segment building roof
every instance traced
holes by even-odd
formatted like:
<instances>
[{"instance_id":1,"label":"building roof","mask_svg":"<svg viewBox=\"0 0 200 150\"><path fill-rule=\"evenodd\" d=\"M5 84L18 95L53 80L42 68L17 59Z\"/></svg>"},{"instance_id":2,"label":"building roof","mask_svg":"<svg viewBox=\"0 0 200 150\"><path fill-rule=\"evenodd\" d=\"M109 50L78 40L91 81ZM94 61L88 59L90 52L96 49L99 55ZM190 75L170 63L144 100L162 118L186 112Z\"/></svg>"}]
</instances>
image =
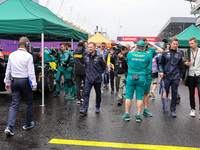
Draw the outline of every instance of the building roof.
<instances>
[{"instance_id":1,"label":"building roof","mask_svg":"<svg viewBox=\"0 0 200 150\"><path fill-rule=\"evenodd\" d=\"M196 22L196 18L194 17L171 17L163 27L160 32L157 36L157 37L161 37L161 39L167 39L174 36L179 34L180 33L185 29L189 27L191 24L195 24Z\"/></svg>"}]
</instances>

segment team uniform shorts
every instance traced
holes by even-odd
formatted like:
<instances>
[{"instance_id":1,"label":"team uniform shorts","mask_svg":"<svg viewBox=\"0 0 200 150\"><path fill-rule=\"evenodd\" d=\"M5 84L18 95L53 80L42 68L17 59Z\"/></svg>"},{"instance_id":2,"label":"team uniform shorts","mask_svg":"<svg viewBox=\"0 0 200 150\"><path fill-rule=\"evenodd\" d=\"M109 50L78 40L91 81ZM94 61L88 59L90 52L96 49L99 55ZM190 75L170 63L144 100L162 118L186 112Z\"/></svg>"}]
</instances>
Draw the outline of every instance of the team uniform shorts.
<instances>
[{"instance_id":1,"label":"team uniform shorts","mask_svg":"<svg viewBox=\"0 0 200 150\"><path fill-rule=\"evenodd\" d=\"M151 80L152 82L151 74L147 74L149 75L146 75L146 82L145 89L144 93L147 94L148 94L151 86Z\"/></svg>"},{"instance_id":2,"label":"team uniform shorts","mask_svg":"<svg viewBox=\"0 0 200 150\"><path fill-rule=\"evenodd\" d=\"M126 92L125 90L126 99L133 99L134 91L136 91L136 99L139 100L143 100L144 93L145 87L145 76L141 75L139 75L139 79L137 80L133 80L133 77L130 75L128 75L126 81Z\"/></svg>"}]
</instances>

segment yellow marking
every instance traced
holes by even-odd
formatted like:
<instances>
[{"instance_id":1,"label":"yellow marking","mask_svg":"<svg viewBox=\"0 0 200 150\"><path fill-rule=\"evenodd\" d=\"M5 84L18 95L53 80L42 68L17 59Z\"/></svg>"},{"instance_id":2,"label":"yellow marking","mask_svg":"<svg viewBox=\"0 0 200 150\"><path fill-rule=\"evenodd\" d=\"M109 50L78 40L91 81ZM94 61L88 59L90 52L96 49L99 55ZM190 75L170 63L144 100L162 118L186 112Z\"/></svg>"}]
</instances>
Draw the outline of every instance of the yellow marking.
<instances>
[{"instance_id":1,"label":"yellow marking","mask_svg":"<svg viewBox=\"0 0 200 150\"><path fill-rule=\"evenodd\" d=\"M75 53L74 58L82 58L82 55L80 54L76 54Z\"/></svg>"},{"instance_id":2,"label":"yellow marking","mask_svg":"<svg viewBox=\"0 0 200 150\"><path fill-rule=\"evenodd\" d=\"M133 56L140 57L145 57L145 55L132 54Z\"/></svg>"},{"instance_id":3,"label":"yellow marking","mask_svg":"<svg viewBox=\"0 0 200 150\"><path fill-rule=\"evenodd\" d=\"M57 139L53 139L48 143L55 144L64 144L69 145L86 146L103 147L119 148L134 149L140 149L157 150L189 150L200 150L200 148L184 147L170 146L154 145L138 144L121 143L104 142L90 141L73 140Z\"/></svg>"}]
</instances>

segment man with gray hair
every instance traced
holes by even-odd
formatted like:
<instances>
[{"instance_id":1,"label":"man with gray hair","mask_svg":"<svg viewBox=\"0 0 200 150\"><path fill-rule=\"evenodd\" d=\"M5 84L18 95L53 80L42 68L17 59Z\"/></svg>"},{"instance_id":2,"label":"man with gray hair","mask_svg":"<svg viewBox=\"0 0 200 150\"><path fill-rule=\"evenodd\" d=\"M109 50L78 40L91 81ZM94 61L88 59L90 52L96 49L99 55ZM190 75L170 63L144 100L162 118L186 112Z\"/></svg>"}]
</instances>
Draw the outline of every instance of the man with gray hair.
<instances>
[{"instance_id":1,"label":"man with gray hair","mask_svg":"<svg viewBox=\"0 0 200 150\"><path fill-rule=\"evenodd\" d=\"M18 50L10 54L8 61L6 72L6 75L4 80L5 84L5 88L7 91L11 89L12 91L12 102L9 110L8 121L7 126L4 132L7 136L11 135L13 136L14 134L12 129L15 123L19 106L22 96L26 101L26 122L24 126L23 127L24 131L34 127L34 122L32 121L33 115L33 91L36 91L37 87L36 79L35 74L33 59L32 55L27 52L27 51L31 45L29 39L26 37L21 37L19 41L19 46Z\"/></svg>"}]
</instances>

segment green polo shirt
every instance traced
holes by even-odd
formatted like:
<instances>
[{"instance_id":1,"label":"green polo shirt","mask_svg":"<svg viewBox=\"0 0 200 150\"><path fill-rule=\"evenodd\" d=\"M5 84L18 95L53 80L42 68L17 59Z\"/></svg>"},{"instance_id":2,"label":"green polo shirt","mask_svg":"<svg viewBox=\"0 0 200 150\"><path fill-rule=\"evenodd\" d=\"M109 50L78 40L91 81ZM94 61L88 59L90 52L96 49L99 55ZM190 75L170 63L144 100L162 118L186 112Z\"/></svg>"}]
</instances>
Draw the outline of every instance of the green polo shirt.
<instances>
[{"instance_id":1,"label":"green polo shirt","mask_svg":"<svg viewBox=\"0 0 200 150\"><path fill-rule=\"evenodd\" d=\"M136 51L130 52L128 53L127 58L127 62L129 66L128 71L128 75L138 74L141 75L146 75L146 70L150 63L150 61L149 52L147 51L144 52L140 50L136 49Z\"/></svg>"}]
</instances>

